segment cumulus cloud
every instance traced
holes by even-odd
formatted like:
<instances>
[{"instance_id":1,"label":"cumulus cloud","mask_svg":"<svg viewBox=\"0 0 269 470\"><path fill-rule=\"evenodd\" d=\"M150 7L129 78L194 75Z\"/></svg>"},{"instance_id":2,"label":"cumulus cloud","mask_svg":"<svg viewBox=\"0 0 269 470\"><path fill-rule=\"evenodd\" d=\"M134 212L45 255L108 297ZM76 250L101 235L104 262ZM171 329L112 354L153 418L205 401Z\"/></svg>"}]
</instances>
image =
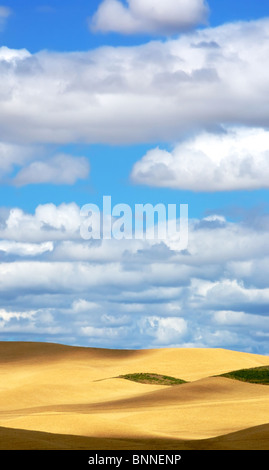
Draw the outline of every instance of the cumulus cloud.
<instances>
[{"instance_id":1,"label":"cumulus cloud","mask_svg":"<svg viewBox=\"0 0 269 470\"><path fill-rule=\"evenodd\" d=\"M17 312L13 311L7 311L4 309L0 309L0 322L3 321L6 323L10 322L14 318L18 320L19 319L32 319L32 317L38 312L34 311ZM2 328L4 326L3 323L1 324Z\"/></svg>"},{"instance_id":2,"label":"cumulus cloud","mask_svg":"<svg viewBox=\"0 0 269 470\"><path fill-rule=\"evenodd\" d=\"M14 168L23 166L28 164L36 155L40 153L38 146L22 145L17 144L13 143L4 142L0 142L0 179L6 179L14 170Z\"/></svg>"},{"instance_id":3,"label":"cumulus cloud","mask_svg":"<svg viewBox=\"0 0 269 470\"><path fill-rule=\"evenodd\" d=\"M30 163L30 165L26 166L19 171L13 180L13 185L22 186L29 184L51 183L54 184L63 184L72 185L79 179L87 179L89 172L89 165L88 160L84 157L74 157L70 155L60 154L43 161L35 161Z\"/></svg>"},{"instance_id":4,"label":"cumulus cloud","mask_svg":"<svg viewBox=\"0 0 269 470\"><path fill-rule=\"evenodd\" d=\"M131 177L134 182L151 186L176 188L177 189L197 191L210 191L251 190L269 187L269 132L263 129L249 128L231 128L220 134L206 133L199 134L195 137L177 144L171 152L157 148L151 150L138 162L133 167Z\"/></svg>"},{"instance_id":5,"label":"cumulus cloud","mask_svg":"<svg viewBox=\"0 0 269 470\"><path fill-rule=\"evenodd\" d=\"M120 0L103 0L94 16L89 21L91 29L95 31L108 32L117 32L125 34L142 33L171 34L187 30L199 24L204 24L207 19L209 8L204 0L166 0L165 2L161 0L127 0L127 7Z\"/></svg>"},{"instance_id":6,"label":"cumulus cloud","mask_svg":"<svg viewBox=\"0 0 269 470\"><path fill-rule=\"evenodd\" d=\"M47 242L39 244L21 243L13 241L5 240L0 240L0 252L4 252L5 254L9 254L21 256L29 256L31 257L42 254L49 251L53 251L53 242Z\"/></svg>"},{"instance_id":7,"label":"cumulus cloud","mask_svg":"<svg viewBox=\"0 0 269 470\"><path fill-rule=\"evenodd\" d=\"M178 344L182 341L182 337L186 336L187 330L187 322L184 318L176 317L159 317L153 316L151 317L146 317L142 322L142 332L144 328L149 335L154 337L154 341L159 345L165 345Z\"/></svg>"},{"instance_id":8,"label":"cumulus cloud","mask_svg":"<svg viewBox=\"0 0 269 470\"><path fill-rule=\"evenodd\" d=\"M122 144L130 143L179 141L189 130L214 129L221 125L242 125L256 127L269 127L268 105L269 87L269 70L264 66L268 57L268 43L269 19L235 23L212 28L206 28L163 42L153 41L138 47L104 47L86 52L59 53L44 51L34 54L23 50L15 51L0 47L0 140L5 142L65 144L72 142Z\"/></svg>"},{"instance_id":9,"label":"cumulus cloud","mask_svg":"<svg viewBox=\"0 0 269 470\"><path fill-rule=\"evenodd\" d=\"M4 219L0 228L0 237L4 240L26 243L45 243L48 241L67 240L69 241L80 238L79 232L81 223L80 210L76 203L68 204L63 203L58 206L52 203L36 206L34 214L25 213L21 208L13 208L9 210Z\"/></svg>"}]
</instances>

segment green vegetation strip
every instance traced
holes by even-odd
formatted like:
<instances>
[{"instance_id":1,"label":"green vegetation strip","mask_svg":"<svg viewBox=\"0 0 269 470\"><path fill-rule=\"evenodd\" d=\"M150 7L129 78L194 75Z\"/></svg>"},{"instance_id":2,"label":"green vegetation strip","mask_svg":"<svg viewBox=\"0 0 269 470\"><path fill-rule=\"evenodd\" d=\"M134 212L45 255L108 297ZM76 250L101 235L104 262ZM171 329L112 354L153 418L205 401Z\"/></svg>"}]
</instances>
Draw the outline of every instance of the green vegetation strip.
<instances>
[{"instance_id":1,"label":"green vegetation strip","mask_svg":"<svg viewBox=\"0 0 269 470\"><path fill-rule=\"evenodd\" d=\"M265 385L269 385L269 366L261 366L263 367L259 367L247 369L243 369L229 372L230 373L221 374L222 377L226 377L229 378L243 381L251 383L261 384Z\"/></svg>"},{"instance_id":2,"label":"green vegetation strip","mask_svg":"<svg viewBox=\"0 0 269 470\"><path fill-rule=\"evenodd\" d=\"M145 384L164 385L172 386L173 385L177 385L181 384L186 383L185 381L180 379L168 376L151 373L134 373L132 374L127 374L119 376L119 378L123 378L129 380Z\"/></svg>"}]
</instances>

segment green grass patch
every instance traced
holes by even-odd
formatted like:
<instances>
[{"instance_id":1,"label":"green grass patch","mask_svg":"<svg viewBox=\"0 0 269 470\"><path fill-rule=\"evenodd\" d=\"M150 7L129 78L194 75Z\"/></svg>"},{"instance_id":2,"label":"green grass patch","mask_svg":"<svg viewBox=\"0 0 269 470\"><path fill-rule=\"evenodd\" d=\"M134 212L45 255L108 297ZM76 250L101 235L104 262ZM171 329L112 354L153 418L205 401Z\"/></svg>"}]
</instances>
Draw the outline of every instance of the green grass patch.
<instances>
[{"instance_id":1,"label":"green grass patch","mask_svg":"<svg viewBox=\"0 0 269 470\"><path fill-rule=\"evenodd\" d=\"M168 376L152 373L135 373L131 374L127 374L119 376L119 378L122 378L136 382L145 384L164 385L170 386L175 385L186 383L184 380Z\"/></svg>"},{"instance_id":2,"label":"green grass patch","mask_svg":"<svg viewBox=\"0 0 269 470\"><path fill-rule=\"evenodd\" d=\"M260 367L246 369L244 369L228 372L230 373L221 374L220 376L252 383L267 385L269 385L269 366L264 366Z\"/></svg>"}]
</instances>

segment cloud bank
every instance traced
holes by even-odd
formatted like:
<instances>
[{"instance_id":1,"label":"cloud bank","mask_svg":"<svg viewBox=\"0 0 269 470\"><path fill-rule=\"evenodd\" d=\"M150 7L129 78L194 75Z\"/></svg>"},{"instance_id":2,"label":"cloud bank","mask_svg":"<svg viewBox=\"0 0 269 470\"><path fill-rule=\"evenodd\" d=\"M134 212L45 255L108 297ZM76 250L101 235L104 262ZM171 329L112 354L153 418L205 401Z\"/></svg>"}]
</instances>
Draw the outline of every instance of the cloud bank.
<instances>
[{"instance_id":1,"label":"cloud bank","mask_svg":"<svg viewBox=\"0 0 269 470\"><path fill-rule=\"evenodd\" d=\"M43 341L52 341L91 346L132 348L151 347L225 347L263 354L268 354L269 321L267 316L269 305L268 277L269 273L268 216L264 215L254 221L228 222L223 216L217 215L189 221L189 243L187 251L181 252L177 250L177 241L169 238L163 241L129 240L82 240L79 231L81 221L79 208L75 203L57 206L50 204L38 206L32 215L15 208L2 215L0 227L1 242L0 246L1 340L11 338L38 338Z\"/></svg>"},{"instance_id":2,"label":"cloud bank","mask_svg":"<svg viewBox=\"0 0 269 470\"><path fill-rule=\"evenodd\" d=\"M4 47L0 48L0 138L1 142L50 144L83 143L125 144L156 142L177 142L189 132L216 129L221 125L231 126L242 125L256 127L269 127L268 103L269 89L269 69L263 65L267 63L268 53L269 19L256 21L227 24L214 28L207 28L164 42L153 41L138 47L103 47L87 52L57 53L44 51L34 54L24 50L11 50Z\"/></svg>"}]
</instances>

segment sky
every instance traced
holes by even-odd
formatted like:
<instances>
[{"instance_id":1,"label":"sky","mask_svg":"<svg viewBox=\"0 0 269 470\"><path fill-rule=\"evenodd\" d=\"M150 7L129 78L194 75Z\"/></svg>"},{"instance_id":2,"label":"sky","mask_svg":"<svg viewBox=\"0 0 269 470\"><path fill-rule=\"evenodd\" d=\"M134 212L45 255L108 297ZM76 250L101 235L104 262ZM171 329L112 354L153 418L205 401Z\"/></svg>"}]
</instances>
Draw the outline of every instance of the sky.
<instances>
[{"instance_id":1,"label":"sky","mask_svg":"<svg viewBox=\"0 0 269 470\"><path fill-rule=\"evenodd\" d=\"M41 341L83 346L128 349L180 347L220 348L269 355L269 244L269 67L269 5L267 0L125 0L58 0L32 1L9 0L0 5L0 341ZM188 205L188 243L182 247L183 232L152 239L85 238L81 235L82 207L92 203L103 212L104 196L111 196L112 208L123 203L134 213L136 204L175 206L180 223L180 204Z\"/></svg>"}]
</instances>

